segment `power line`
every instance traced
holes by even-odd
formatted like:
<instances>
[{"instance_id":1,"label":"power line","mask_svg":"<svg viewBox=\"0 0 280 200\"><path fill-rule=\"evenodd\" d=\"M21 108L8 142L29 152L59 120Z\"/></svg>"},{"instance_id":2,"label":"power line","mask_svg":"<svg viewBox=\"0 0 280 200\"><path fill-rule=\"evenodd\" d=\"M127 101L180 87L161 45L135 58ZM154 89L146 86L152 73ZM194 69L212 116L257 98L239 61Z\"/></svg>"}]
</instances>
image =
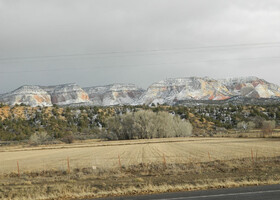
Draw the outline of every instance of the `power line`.
<instances>
[{"instance_id":1,"label":"power line","mask_svg":"<svg viewBox=\"0 0 280 200\"><path fill-rule=\"evenodd\" d=\"M106 68L125 67L137 67L142 66L140 67L151 66L170 65L188 64L205 63L225 62L237 61L241 62L248 61L254 61L280 59L280 56L275 56L273 57L251 57L245 58L225 59L213 59L207 60L187 61L181 62L161 63L154 63L131 65L132 64L123 65L125 64L119 65L112 65L102 66L90 67L86 67L72 68L49 69L33 70L29 70L9 71L4 71L0 72L0 76L2 74L13 74L20 73L39 72L57 71L74 70L79 70L79 71L83 70L94 69Z\"/></svg>"},{"instance_id":2,"label":"power line","mask_svg":"<svg viewBox=\"0 0 280 200\"><path fill-rule=\"evenodd\" d=\"M51 55L34 56L20 57L8 57L0 58L0 61L19 61L33 59L50 59L57 58L70 57L91 56L96 56L100 55L107 56L114 55L125 56L129 54L137 54L154 53L158 53L180 51L187 51L204 50L202 51L213 50L233 49L248 48L261 48L276 47L280 47L280 42L269 42L265 43L252 43L234 44L224 45L202 46L194 47L176 48L162 49L142 50L138 50L118 51L114 51L86 53L69 54ZM120 55L123 54L125 55Z\"/></svg>"}]
</instances>

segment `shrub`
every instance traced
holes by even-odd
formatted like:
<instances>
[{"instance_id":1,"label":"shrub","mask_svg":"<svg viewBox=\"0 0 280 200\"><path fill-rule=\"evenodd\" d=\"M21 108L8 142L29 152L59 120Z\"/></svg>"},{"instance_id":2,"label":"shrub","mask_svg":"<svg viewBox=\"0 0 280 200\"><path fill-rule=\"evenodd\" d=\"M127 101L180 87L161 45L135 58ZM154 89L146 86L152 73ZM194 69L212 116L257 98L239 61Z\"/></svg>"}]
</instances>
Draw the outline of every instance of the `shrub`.
<instances>
[{"instance_id":1,"label":"shrub","mask_svg":"<svg viewBox=\"0 0 280 200\"><path fill-rule=\"evenodd\" d=\"M74 139L73 135L68 135L64 136L61 140L63 142L69 144L73 143Z\"/></svg>"},{"instance_id":2,"label":"shrub","mask_svg":"<svg viewBox=\"0 0 280 200\"><path fill-rule=\"evenodd\" d=\"M276 125L275 121L263 121L262 125L262 129L263 135L264 137L271 136L273 131L274 130Z\"/></svg>"},{"instance_id":3,"label":"shrub","mask_svg":"<svg viewBox=\"0 0 280 200\"><path fill-rule=\"evenodd\" d=\"M241 121L243 122L239 122L237 125L237 128L243 131L251 130L252 129L256 127L255 123L250 121L251 122L247 122Z\"/></svg>"},{"instance_id":4,"label":"shrub","mask_svg":"<svg viewBox=\"0 0 280 200\"><path fill-rule=\"evenodd\" d=\"M48 134L47 132L37 132L33 134L32 134L29 139L29 143L33 145L39 145L48 143L49 140L50 142L51 138Z\"/></svg>"},{"instance_id":5,"label":"shrub","mask_svg":"<svg viewBox=\"0 0 280 200\"><path fill-rule=\"evenodd\" d=\"M118 140L118 138L116 134L111 132L107 132L103 131L105 132L100 133L99 137L100 139L111 140Z\"/></svg>"}]
</instances>

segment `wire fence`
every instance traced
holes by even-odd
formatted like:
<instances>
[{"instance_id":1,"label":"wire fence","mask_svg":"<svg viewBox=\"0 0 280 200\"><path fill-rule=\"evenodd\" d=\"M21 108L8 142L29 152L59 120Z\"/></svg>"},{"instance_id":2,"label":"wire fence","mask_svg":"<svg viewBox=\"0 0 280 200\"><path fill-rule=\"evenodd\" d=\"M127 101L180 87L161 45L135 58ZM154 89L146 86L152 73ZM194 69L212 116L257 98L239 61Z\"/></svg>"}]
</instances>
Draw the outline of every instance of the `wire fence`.
<instances>
[{"instance_id":1,"label":"wire fence","mask_svg":"<svg viewBox=\"0 0 280 200\"><path fill-rule=\"evenodd\" d=\"M194 164L214 162L218 162L234 160L246 160L245 164L247 165L248 163L255 164L262 162L264 162L268 159L273 158L274 161L280 163L280 157L276 154L266 157L258 155L258 151L251 150L246 157L242 156L234 158L230 157L225 157L218 159L212 157L211 152L205 152L206 158L190 156L176 155L171 156L163 153L162 155L144 157L140 159L139 158L133 159L120 154L114 157L108 158L96 157L92 157L92 159L80 158L71 158L71 156L65 156L65 158L57 160L53 162L46 158L44 159L38 159L31 161L27 159L22 158L17 160L13 159L9 160L0 160L0 174L16 173L19 177L21 173L30 172L58 171L64 171L70 173L75 169L92 168L93 170L98 169L115 169L140 165L149 165L154 164L163 165L190 164Z\"/></svg>"}]
</instances>

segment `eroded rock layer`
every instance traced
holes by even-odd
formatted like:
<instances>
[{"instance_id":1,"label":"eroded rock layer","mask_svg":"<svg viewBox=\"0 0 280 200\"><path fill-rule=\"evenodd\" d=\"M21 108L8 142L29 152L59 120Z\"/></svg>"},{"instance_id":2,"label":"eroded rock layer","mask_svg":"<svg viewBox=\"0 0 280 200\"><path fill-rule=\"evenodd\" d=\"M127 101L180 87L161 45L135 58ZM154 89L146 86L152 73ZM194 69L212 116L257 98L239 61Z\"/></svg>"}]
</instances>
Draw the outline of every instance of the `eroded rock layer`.
<instances>
[{"instance_id":1,"label":"eroded rock layer","mask_svg":"<svg viewBox=\"0 0 280 200\"><path fill-rule=\"evenodd\" d=\"M27 86L22 86L19 88L9 93L4 94L0 96L0 101L6 103L10 105L23 104L29 105L32 106L50 106L52 105L51 98L50 94L38 86L29 86L25 85Z\"/></svg>"},{"instance_id":2,"label":"eroded rock layer","mask_svg":"<svg viewBox=\"0 0 280 200\"><path fill-rule=\"evenodd\" d=\"M67 84L51 86L23 86L9 93L0 95L0 101L9 105L24 104L32 106L51 106L55 104L60 105L92 105L101 106L124 105L160 104L168 104L172 105L179 101L189 100L193 101L198 100L226 100L235 97L239 97L259 99L264 98L276 98L280 97L280 87L264 80L256 77L234 78L217 80L206 77L188 77L186 78L173 78L160 81L153 84L146 90L141 89L133 84L114 84L103 86L97 86L82 88L76 84Z\"/></svg>"},{"instance_id":3,"label":"eroded rock layer","mask_svg":"<svg viewBox=\"0 0 280 200\"><path fill-rule=\"evenodd\" d=\"M111 105L132 105L136 103L136 102L139 98L144 92L144 90L138 87L133 84L113 84L104 86L88 87L83 89L88 93L89 97L93 104L94 105L110 106Z\"/></svg>"}]
</instances>

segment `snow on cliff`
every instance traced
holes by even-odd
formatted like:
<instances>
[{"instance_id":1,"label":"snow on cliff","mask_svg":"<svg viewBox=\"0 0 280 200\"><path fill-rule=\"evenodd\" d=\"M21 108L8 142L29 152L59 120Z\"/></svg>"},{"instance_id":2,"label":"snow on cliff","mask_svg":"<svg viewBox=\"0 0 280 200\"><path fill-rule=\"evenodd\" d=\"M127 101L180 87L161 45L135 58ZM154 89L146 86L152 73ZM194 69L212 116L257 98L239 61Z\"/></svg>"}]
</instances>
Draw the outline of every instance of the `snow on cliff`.
<instances>
[{"instance_id":1,"label":"snow on cliff","mask_svg":"<svg viewBox=\"0 0 280 200\"><path fill-rule=\"evenodd\" d=\"M23 86L9 93L0 95L0 101L12 105L23 103L32 106L50 106L54 104L61 105L81 104L102 106L121 105L133 105L157 103L162 104L173 104L180 100L223 100L238 96L242 97L257 98L269 98L280 97L280 90L279 86L268 82L262 79L255 77L234 78L217 80L206 77L186 77L182 78L172 78L155 82L146 91L132 84L114 84L103 86L97 86L82 88L76 84L67 84L52 86Z\"/></svg>"},{"instance_id":2,"label":"snow on cliff","mask_svg":"<svg viewBox=\"0 0 280 200\"><path fill-rule=\"evenodd\" d=\"M144 90L138 87L133 84L112 84L110 85L102 86L88 87L83 89L88 93L89 97L93 104L94 105L110 106L111 105L131 105L135 103L143 93L145 91Z\"/></svg>"}]
</instances>

